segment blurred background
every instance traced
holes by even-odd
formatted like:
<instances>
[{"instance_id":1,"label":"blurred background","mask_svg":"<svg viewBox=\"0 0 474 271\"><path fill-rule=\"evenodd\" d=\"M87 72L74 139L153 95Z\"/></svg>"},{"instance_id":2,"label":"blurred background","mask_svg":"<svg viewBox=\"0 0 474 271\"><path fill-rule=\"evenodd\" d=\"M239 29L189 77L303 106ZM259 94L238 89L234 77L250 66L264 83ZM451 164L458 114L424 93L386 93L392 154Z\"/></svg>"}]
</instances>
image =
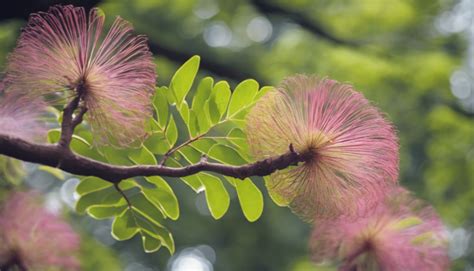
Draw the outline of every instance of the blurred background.
<instances>
[{"instance_id":1,"label":"blurred background","mask_svg":"<svg viewBox=\"0 0 474 271\"><path fill-rule=\"evenodd\" d=\"M159 85L167 84L176 68L191 56L197 54L202 57L200 76L210 75L228 80L235 86L241 79L254 78L262 85L276 85L286 76L296 73L316 74L352 84L385 112L398 128L401 145L401 183L417 195L433 204L447 225L451 241L450 256L453 260L452 270L474 270L474 252L472 238L474 224L474 0L183 0L88 0L82 1L16 0L0 10L0 70L4 68L8 53L15 45L16 39L30 12L40 11L55 3L73 3L87 7L98 6L106 13L109 24L118 15L132 22L137 32L147 36L156 60ZM329 267L311 265L306 244L311 229L285 208L279 208L266 196L264 214L255 224L246 221L234 196L229 212L217 222L210 216L203 193L197 195L180 181L169 179L180 201L181 218L167 225L174 235L178 251L171 258L164 249L155 254L145 254L139 240L116 242L110 235L110 221L98 221L74 214L74 187L79 181L71 176L64 183L31 167L25 183L45 193L47 207L56 212L64 212L83 237L82 245L84 270L99 270L242 271L285 271L334 270Z\"/></svg>"}]
</instances>

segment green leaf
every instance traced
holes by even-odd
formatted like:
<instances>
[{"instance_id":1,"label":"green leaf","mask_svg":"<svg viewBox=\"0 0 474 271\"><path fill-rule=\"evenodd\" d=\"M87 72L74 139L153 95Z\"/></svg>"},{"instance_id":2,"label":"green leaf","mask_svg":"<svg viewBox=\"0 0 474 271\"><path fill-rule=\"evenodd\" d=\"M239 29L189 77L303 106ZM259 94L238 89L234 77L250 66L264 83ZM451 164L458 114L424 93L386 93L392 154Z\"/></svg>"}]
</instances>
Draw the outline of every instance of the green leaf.
<instances>
[{"instance_id":1,"label":"green leaf","mask_svg":"<svg viewBox=\"0 0 474 271\"><path fill-rule=\"evenodd\" d=\"M248 107L253 102L254 98L258 91L259 85L255 80L250 79L243 81L235 88L233 93L229 104L229 108L227 114L228 117L230 118L246 107Z\"/></svg>"},{"instance_id":2,"label":"green leaf","mask_svg":"<svg viewBox=\"0 0 474 271\"><path fill-rule=\"evenodd\" d=\"M167 99L167 95L168 89L167 87L158 87L160 88L156 88L155 94L153 98L153 104L156 114L157 112L157 117L158 123L162 128L166 127L167 119L168 121L169 111L169 107Z\"/></svg>"},{"instance_id":3,"label":"green leaf","mask_svg":"<svg viewBox=\"0 0 474 271\"><path fill-rule=\"evenodd\" d=\"M281 207L285 207L289 205L290 204L290 200L287 198L283 197L276 193L271 189L268 189L268 187L269 179L272 177L268 176L265 176L263 177L270 197L276 205L280 206Z\"/></svg>"},{"instance_id":4,"label":"green leaf","mask_svg":"<svg viewBox=\"0 0 474 271\"><path fill-rule=\"evenodd\" d=\"M265 86L261 88L259 92L258 92L254 98L254 102L258 101L258 100L268 92L274 89L274 87L270 86Z\"/></svg>"},{"instance_id":5,"label":"green leaf","mask_svg":"<svg viewBox=\"0 0 474 271\"><path fill-rule=\"evenodd\" d=\"M189 117L188 130L191 137L196 137L199 133L199 123L195 112L193 111L195 110L190 110L189 115Z\"/></svg>"},{"instance_id":6,"label":"green leaf","mask_svg":"<svg viewBox=\"0 0 474 271\"><path fill-rule=\"evenodd\" d=\"M170 232L165 228L157 224L153 221L142 215L142 213L137 211L138 212L134 212L134 216L136 224L141 230L147 233L152 236L161 240L163 246L167 247L171 254L173 254L175 249L174 241ZM132 206L132 212L137 210Z\"/></svg>"},{"instance_id":7,"label":"green leaf","mask_svg":"<svg viewBox=\"0 0 474 271\"><path fill-rule=\"evenodd\" d=\"M199 68L200 58L199 56L193 56L187 61L179 68L171 79L170 88L173 92L176 99L176 102L179 107L183 102L193 83L195 77Z\"/></svg>"},{"instance_id":8,"label":"green leaf","mask_svg":"<svg viewBox=\"0 0 474 271\"><path fill-rule=\"evenodd\" d=\"M205 104L205 108L207 109L205 113L205 117L204 120L210 120L209 127L210 127L214 124L218 123L220 118L220 114L216 103L212 100L207 100Z\"/></svg>"},{"instance_id":9,"label":"green leaf","mask_svg":"<svg viewBox=\"0 0 474 271\"><path fill-rule=\"evenodd\" d=\"M204 111L205 102L209 99L212 90L213 84L213 79L210 77L205 77L200 81L193 99L192 106L192 110L198 114Z\"/></svg>"},{"instance_id":10,"label":"green leaf","mask_svg":"<svg viewBox=\"0 0 474 271\"><path fill-rule=\"evenodd\" d=\"M180 179L193 189L196 193L198 193L204 189L203 185L199 177L195 175L189 175L191 176L181 177Z\"/></svg>"},{"instance_id":11,"label":"green leaf","mask_svg":"<svg viewBox=\"0 0 474 271\"><path fill-rule=\"evenodd\" d=\"M157 133L152 133L152 135L148 137L144 143L145 146L153 153L162 155L166 153L171 147L164 133L159 132Z\"/></svg>"},{"instance_id":12,"label":"green leaf","mask_svg":"<svg viewBox=\"0 0 474 271\"><path fill-rule=\"evenodd\" d=\"M140 192L128 197L129 200L134 209L135 209L139 212L149 220L152 221L157 224L157 225L162 226L163 220L165 218L163 214L160 209L161 208L147 198L143 192Z\"/></svg>"},{"instance_id":13,"label":"green leaf","mask_svg":"<svg viewBox=\"0 0 474 271\"><path fill-rule=\"evenodd\" d=\"M225 113L229 104L229 101L231 94L229 83L225 81L221 81L216 84L212 90L212 94L211 99L210 101L214 102L219 112L219 121Z\"/></svg>"},{"instance_id":14,"label":"green leaf","mask_svg":"<svg viewBox=\"0 0 474 271\"><path fill-rule=\"evenodd\" d=\"M112 236L116 239L120 241L127 240L131 238L137 233L139 232L139 229L135 221L134 215L130 209L126 209L123 213L115 218L112 224Z\"/></svg>"},{"instance_id":15,"label":"green leaf","mask_svg":"<svg viewBox=\"0 0 474 271\"><path fill-rule=\"evenodd\" d=\"M83 179L82 179L80 183L76 186L76 191L79 195L83 195L91 192L101 190L112 186L112 183L106 181L97 177L87 177Z\"/></svg>"},{"instance_id":16,"label":"green leaf","mask_svg":"<svg viewBox=\"0 0 474 271\"><path fill-rule=\"evenodd\" d=\"M215 145L216 143L216 141L212 139L208 138L202 138L190 144L190 146L191 146L199 151L203 153L208 153L209 149Z\"/></svg>"},{"instance_id":17,"label":"green leaf","mask_svg":"<svg viewBox=\"0 0 474 271\"><path fill-rule=\"evenodd\" d=\"M198 128L200 134L207 132L210 128L212 124L211 115L209 112L211 111L211 108L209 108L209 101L206 101L204 110L197 113L196 116L199 129ZM213 107L216 109L212 112L215 112L216 118L217 120L217 116L218 112L216 107Z\"/></svg>"},{"instance_id":18,"label":"green leaf","mask_svg":"<svg viewBox=\"0 0 474 271\"><path fill-rule=\"evenodd\" d=\"M261 215L263 211L264 202L263 200L263 196L261 192L255 184L248 178L243 179L245 180L233 179L236 186L237 195L243 212L248 221L253 222L257 220Z\"/></svg>"},{"instance_id":19,"label":"green leaf","mask_svg":"<svg viewBox=\"0 0 474 271\"><path fill-rule=\"evenodd\" d=\"M157 161L155 157L151 151L146 148L146 146L142 146L138 149L130 150L129 158L136 164L141 165L156 165Z\"/></svg>"},{"instance_id":20,"label":"green leaf","mask_svg":"<svg viewBox=\"0 0 474 271\"><path fill-rule=\"evenodd\" d=\"M240 149L246 156L249 152L249 145L247 141L246 134L239 128L233 128L227 135L227 139L230 141Z\"/></svg>"},{"instance_id":21,"label":"green leaf","mask_svg":"<svg viewBox=\"0 0 474 271\"><path fill-rule=\"evenodd\" d=\"M182 148L178 151L189 163L193 164L199 162L201 158L202 155L203 154L191 146L189 145Z\"/></svg>"},{"instance_id":22,"label":"green leaf","mask_svg":"<svg viewBox=\"0 0 474 271\"><path fill-rule=\"evenodd\" d=\"M174 119L172 115L170 118L170 120L165 134L167 139L170 146L174 146L175 142L176 143L178 136L178 132L176 124Z\"/></svg>"},{"instance_id":23,"label":"green leaf","mask_svg":"<svg viewBox=\"0 0 474 271\"><path fill-rule=\"evenodd\" d=\"M230 203L230 199L227 191L219 178L209 174L203 173L198 174L201 181L205 188L206 199L211 215L216 219L220 219L227 211L229 207Z\"/></svg>"},{"instance_id":24,"label":"green leaf","mask_svg":"<svg viewBox=\"0 0 474 271\"><path fill-rule=\"evenodd\" d=\"M118 165L133 165L132 161L128 158L129 150L121 149L117 149L113 147L109 146L101 146L100 149L101 151L104 155L108 162Z\"/></svg>"},{"instance_id":25,"label":"green leaf","mask_svg":"<svg viewBox=\"0 0 474 271\"><path fill-rule=\"evenodd\" d=\"M178 219L180 211L179 210L179 205L178 200L172 189L166 181L162 178L158 176L153 176L151 177L145 177L146 180L157 187L153 189L143 188L143 191L146 197L154 203L159 205L166 216L174 220Z\"/></svg>"},{"instance_id":26,"label":"green leaf","mask_svg":"<svg viewBox=\"0 0 474 271\"><path fill-rule=\"evenodd\" d=\"M144 231L141 231L142 241L143 247L145 252L148 253L152 253L158 251L161 247L162 244L159 238L156 238L152 236Z\"/></svg>"},{"instance_id":27,"label":"green leaf","mask_svg":"<svg viewBox=\"0 0 474 271\"><path fill-rule=\"evenodd\" d=\"M194 175L187 176L185 177L181 177L180 179L189 186L197 193L203 190L203 186L200 180L196 174ZM176 167L182 167L183 165L179 162L174 159L175 158L169 157L167 160L166 164L167 166Z\"/></svg>"},{"instance_id":28,"label":"green leaf","mask_svg":"<svg viewBox=\"0 0 474 271\"><path fill-rule=\"evenodd\" d=\"M208 153L208 156L220 162L233 165L241 165L246 163L247 162L235 149L225 145L219 144L212 146Z\"/></svg>"},{"instance_id":29,"label":"green leaf","mask_svg":"<svg viewBox=\"0 0 474 271\"><path fill-rule=\"evenodd\" d=\"M49 130L47 135L48 143L49 143L53 144L58 142L60 138L61 130L59 129L53 129Z\"/></svg>"},{"instance_id":30,"label":"green leaf","mask_svg":"<svg viewBox=\"0 0 474 271\"><path fill-rule=\"evenodd\" d=\"M118 204L122 197L122 196L117 190L114 186L105 186L99 183L95 188L92 184L92 181L89 179L85 186L84 181L80 183L76 189L81 196L76 204L76 211L79 213L84 213L89 207L98 205L107 206L114 205ZM137 186L136 182L132 180L124 180L120 182L119 187L123 192ZM97 188L97 186L103 186L103 188ZM96 180L101 180L97 178ZM94 178L96 177L89 177Z\"/></svg>"},{"instance_id":31,"label":"green leaf","mask_svg":"<svg viewBox=\"0 0 474 271\"><path fill-rule=\"evenodd\" d=\"M186 101L183 101L178 107L177 105L177 109L180 114L181 117L186 125L188 125L189 121L189 112L190 110Z\"/></svg>"},{"instance_id":32,"label":"green leaf","mask_svg":"<svg viewBox=\"0 0 474 271\"><path fill-rule=\"evenodd\" d=\"M96 205L114 205L118 203L122 197L120 193L113 187L107 187L107 188L91 192L84 195L80 197L76 204L76 211L79 213L84 213L88 207Z\"/></svg>"},{"instance_id":33,"label":"green leaf","mask_svg":"<svg viewBox=\"0 0 474 271\"><path fill-rule=\"evenodd\" d=\"M99 220L108 218L116 216L121 214L127 207L127 205L125 199L122 199L117 205L107 206L93 206L87 209L87 213L92 217Z\"/></svg>"}]
</instances>

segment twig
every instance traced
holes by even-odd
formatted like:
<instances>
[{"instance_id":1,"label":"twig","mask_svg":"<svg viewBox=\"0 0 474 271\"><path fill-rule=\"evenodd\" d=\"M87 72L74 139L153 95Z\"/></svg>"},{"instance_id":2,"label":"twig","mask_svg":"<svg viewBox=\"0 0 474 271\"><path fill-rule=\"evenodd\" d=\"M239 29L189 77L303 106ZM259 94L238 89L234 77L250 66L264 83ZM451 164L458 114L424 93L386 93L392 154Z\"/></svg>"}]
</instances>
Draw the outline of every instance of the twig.
<instances>
[{"instance_id":1,"label":"twig","mask_svg":"<svg viewBox=\"0 0 474 271\"><path fill-rule=\"evenodd\" d=\"M73 114L76 109L79 105L80 99L81 99L80 95L77 95L67 104L63 111L63 119L61 125L61 135L58 144L60 146L63 148L68 149L71 141L74 130L78 123L75 123L78 121L77 118L73 120ZM80 118L82 121L82 114Z\"/></svg>"},{"instance_id":2,"label":"twig","mask_svg":"<svg viewBox=\"0 0 474 271\"><path fill-rule=\"evenodd\" d=\"M176 168L159 165L117 166L98 161L73 153L69 149L65 149L58 145L50 144L39 144L28 142L22 139L0 134L0 154L6 155L11 157L25 161L59 168L72 174L88 176L95 176L113 183L117 183L124 179L140 176L154 176L185 177L203 171L208 171L218 173L224 175L242 179L252 176L265 176L282 169L286 168L299 162L305 161L305 157L291 149L287 153L248 164L237 166L213 163L202 160L198 163L183 167Z\"/></svg>"},{"instance_id":3,"label":"twig","mask_svg":"<svg viewBox=\"0 0 474 271\"><path fill-rule=\"evenodd\" d=\"M354 265L354 261L357 257L361 255L370 249L371 246L369 242L367 242L354 252L346 257L344 260L344 263L337 269L340 271L351 271L356 270L356 267Z\"/></svg>"},{"instance_id":4,"label":"twig","mask_svg":"<svg viewBox=\"0 0 474 271\"><path fill-rule=\"evenodd\" d=\"M191 138L179 145L167 151L164 155L159 165L164 165L169 157L175 152L184 147L190 144L206 135L206 133L204 133L200 135L193 138Z\"/></svg>"}]
</instances>

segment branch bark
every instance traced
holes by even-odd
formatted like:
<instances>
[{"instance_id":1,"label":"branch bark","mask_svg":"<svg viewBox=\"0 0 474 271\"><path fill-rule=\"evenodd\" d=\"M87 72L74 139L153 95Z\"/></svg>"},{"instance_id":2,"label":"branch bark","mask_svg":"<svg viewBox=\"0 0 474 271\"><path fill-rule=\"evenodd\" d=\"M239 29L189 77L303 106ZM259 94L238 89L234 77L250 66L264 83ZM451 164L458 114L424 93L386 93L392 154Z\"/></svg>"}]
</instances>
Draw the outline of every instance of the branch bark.
<instances>
[{"instance_id":1,"label":"branch bark","mask_svg":"<svg viewBox=\"0 0 474 271\"><path fill-rule=\"evenodd\" d=\"M304 155L297 153L291 146L287 153L255 162L239 166L227 165L209 162L203 160L198 163L179 168L157 165L119 166L105 163L88 158L74 153L69 149L62 148L60 145L52 144L39 144L26 141L22 139L0 134L0 154L28 162L40 164L58 168L66 172L73 174L87 176L96 176L112 183L118 183L124 179L140 176L154 176L183 177L195 174L202 171L207 171L216 173L241 179L252 176L265 176L277 171L304 161L305 159Z\"/></svg>"}]
</instances>

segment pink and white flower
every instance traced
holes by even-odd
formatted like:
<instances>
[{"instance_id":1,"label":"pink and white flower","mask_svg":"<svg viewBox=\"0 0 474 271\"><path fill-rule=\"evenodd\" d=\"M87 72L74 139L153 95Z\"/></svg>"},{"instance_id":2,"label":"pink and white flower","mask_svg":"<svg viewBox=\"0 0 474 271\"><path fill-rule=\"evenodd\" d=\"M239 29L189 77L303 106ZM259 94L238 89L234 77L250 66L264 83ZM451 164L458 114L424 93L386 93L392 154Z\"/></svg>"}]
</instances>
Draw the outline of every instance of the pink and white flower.
<instances>
[{"instance_id":1,"label":"pink and white flower","mask_svg":"<svg viewBox=\"0 0 474 271\"><path fill-rule=\"evenodd\" d=\"M367 101L361 93L355 91L352 86L327 79L300 75L286 79L275 91L271 91L259 100L247 117L247 135L252 154L256 159L260 159L288 152L288 148L291 143L296 151L306 156L306 162L300 165L273 173L266 184L270 192L287 201L292 209L304 219L311 220L316 217L335 216L342 212L353 211L361 211L354 202L358 197L370 195L367 199L374 203L385 196L385 187L397 182L398 174L398 141L393 127L374 106Z\"/></svg>"},{"instance_id":2,"label":"pink and white flower","mask_svg":"<svg viewBox=\"0 0 474 271\"><path fill-rule=\"evenodd\" d=\"M317 262L331 261L340 263L339 271L359 270L364 271L404 271L408 270L427 271L443 271L449 269L449 259L447 253L447 237L445 228L433 209L422 202L413 198L408 192L400 188L394 188L389 197L363 216L343 215L334 219L318 219L315 224L310 243L313 259Z\"/></svg>"},{"instance_id":3,"label":"pink and white flower","mask_svg":"<svg viewBox=\"0 0 474 271\"><path fill-rule=\"evenodd\" d=\"M0 210L0 266L11 265L15 265L27 270L79 270L80 266L77 257L80 245L78 236L67 223L57 216L46 211L41 206L38 194L31 192L14 192L7 197Z\"/></svg>"},{"instance_id":4,"label":"pink and white flower","mask_svg":"<svg viewBox=\"0 0 474 271\"><path fill-rule=\"evenodd\" d=\"M14 52L10 55L6 70L5 85L7 92L18 93L27 93L34 96L45 96L48 100L80 95L87 110L86 118L90 124L98 142L120 146L124 146L144 139L146 135L145 125L152 114L151 99L155 86L155 69L145 36L134 36L132 26L126 21L120 18L116 19L108 32L104 36L104 15L97 9L92 9L88 17L83 7L63 6L54 6L47 12L41 12L31 15L27 25L23 30Z\"/></svg>"},{"instance_id":5,"label":"pink and white flower","mask_svg":"<svg viewBox=\"0 0 474 271\"><path fill-rule=\"evenodd\" d=\"M46 110L46 104L39 99L33 99L25 95L8 94L2 95L0 91L0 134L5 134L14 137L29 141L45 141L47 131L45 123L42 119L44 117Z\"/></svg>"}]
</instances>

